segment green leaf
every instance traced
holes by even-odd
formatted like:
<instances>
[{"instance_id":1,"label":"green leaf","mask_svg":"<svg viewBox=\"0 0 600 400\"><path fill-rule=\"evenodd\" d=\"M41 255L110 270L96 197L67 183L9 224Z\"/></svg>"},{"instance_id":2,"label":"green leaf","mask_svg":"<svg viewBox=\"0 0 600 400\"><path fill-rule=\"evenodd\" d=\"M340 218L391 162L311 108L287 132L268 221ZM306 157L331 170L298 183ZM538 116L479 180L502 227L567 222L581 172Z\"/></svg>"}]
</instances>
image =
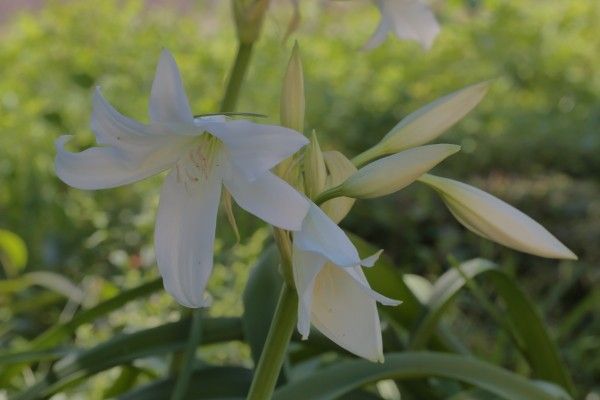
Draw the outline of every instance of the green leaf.
<instances>
[{"instance_id":1,"label":"green leaf","mask_svg":"<svg viewBox=\"0 0 600 400\"><path fill-rule=\"evenodd\" d=\"M18 235L8 230L0 229L0 262L3 266L7 276L12 277L16 276L21 271L24 269L27 263L28 255L26 244Z\"/></svg>"},{"instance_id":2,"label":"green leaf","mask_svg":"<svg viewBox=\"0 0 600 400\"><path fill-rule=\"evenodd\" d=\"M528 361L535 377L555 383L567 389L572 392L572 382L560 358L555 344L551 339L535 306L524 294L510 276L502 271L494 264L488 261L480 259L475 259L461 265L462 274L456 269L449 270L438 279L434 286L432 294L427 305L427 309L413 333L410 348L415 350L424 348L437 326L440 319L448 307L467 283L464 276L473 279L478 276L489 278L493 284L506 305L506 317L515 329L525 357Z\"/></svg>"},{"instance_id":3,"label":"green leaf","mask_svg":"<svg viewBox=\"0 0 600 400\"><path fill-rule=\"evenodd\" d=\"M187 398L192 399L224 399L233 400L238 398L243 400L248 391L252 377L252 372L246 368L236 367L205 367L194 371L192 378L188 387ZM175 378L168 378L151 383L128 393L120 397L119 400L163 400L169 398L175 384Z\"/></svg>"},{"instance_id":4,"label":"green leaf","mask_svg":"<svg viewBox=\"0 0 600 400\"><path fill-rule=\"evenodd\" d=\"M120 308L125 304L138 298L146 296L162 288L162 279L156 279L134 288L126 290L115 296L75 315L71 320L61 324L54 325L35 339L27 346L26 350L6 352L0 352L0 360L7 360L20 354L27 353L36 354L36 351L49 348L56 345L73 333L81 325L92 322L98 318ZM20 371L17 364L13 364L10 369L5 369L0 375L0 382L5 382ZM38 298L39 296L32 299L27 299L18 303L21 307ZM29 283L19 278L22 282L16 284L13 279L13 285L24 284L26 288ZM38 304L34 303L33 309L40 308ZM18 312L17 308L13 307L13 312ZM3 284L0 280L0 292Z\"/></svg>"},{"instance_id":5,"label":"green leaf","mask_svg":"<svg viewBox=\"0 0 600 400\"><path fill-rule=\"evenodd\" d=\"M562 400L571 399L568 394L554 387L550 390L521 376L485 362L468 357L443 353L424 352L388 353L384 364L377 364L362 360L343 362L318 371L313 374L288 384L276 391L273 400L328 400L340 396L365 385L384 379L410 380L435 376L455 379L478 387L509 400Z\"/></svg>"},{"instance_id":6,"label":"green leaf","mask_svg":"<svg viewBox=\"0 0 600 400\"><path fill-rule=\"evenodd\" d=\"M45 332L32 341L31 348L38 349L49 347L55 345L74 332L80 326L86 323L92 322L98 318L120 308L125 304L136 299L147 296L162 288L162 279L155 279L134 288L123 291L117 295L90 308L77 313L72 319L65 323L58 325L54 325Z\"/></svg>"},{"instance_id":7,"label":"green leaf","mask_svg":"<svg viewBox=\"0 0 600 400\"><path fill-rule=\"evenodd\" d=\"M283 282L283 279L278 269L279 259L278 253L272 244L266 250L261 258L251 272L245 289L243 295L244 312L242 318L242 325L245 339L250 346L253 360L256 366L261 355L264 344L270 328L271 320L274 314Z\"/></svg>"},{"instance_id":8,"label":"green leaf","mask_svg":"<svg viewBox=\"0 0 600 400\"><path fill-rule=\"evenodd\" d=\"M63 358L54 365L45 378L41 380L22 393L14 397L14 400L36 399L54 394L69 383L119 365L129 363L135 359L162 354L183 349L186 345L189 331L190 319L175 322L129 334L120 335L88 350ZM242 339L241 322L239 318L208 318L203 320L202 327L201 344L209 344Z\"/></svg>"},{"instance_id":9,"label":"green leaf","mask_svg":"<svg viewBox=\"0 0 600 400\"><path fill-rule=\"evenodd\" d=\"M33 363L43 361L50 361L55 360L72 353L76 351L75 349L63 348L58 348L54 349L48 349L32 351L16 352L11 352L3 354L0 354L0 365L9 365L19 363Z\"/></svg>"}]
</instances>

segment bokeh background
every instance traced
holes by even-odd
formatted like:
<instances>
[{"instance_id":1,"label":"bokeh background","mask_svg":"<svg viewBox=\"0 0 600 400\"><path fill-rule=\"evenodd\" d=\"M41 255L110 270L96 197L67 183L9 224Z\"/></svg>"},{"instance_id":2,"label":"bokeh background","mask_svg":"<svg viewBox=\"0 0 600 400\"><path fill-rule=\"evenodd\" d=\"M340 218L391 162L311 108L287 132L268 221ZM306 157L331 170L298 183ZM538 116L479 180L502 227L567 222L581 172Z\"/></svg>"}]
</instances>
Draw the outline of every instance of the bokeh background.
<instances>
[{"instance_id":1,"label":"bokeh background","mask_svg":"<svg viewBox=\"0 0 600 400\"><path fill-rule=\"evenodd\" d=\"M431 50L425 53L417 44L390 39L372 52L360 50L378 22L377 10L368 1L309 1L302 3L302 25L294 35L302 49L307 95L307 130L316 130L324 150L337 149L352 157L378 141L403 116L438 97L478 81L494 79L488 95L474 111L440 140L462 145L462 152L445 162L435 172L479 186L514 205L542 223L581 258L577 262L548 260L523 255L480 239L457 224L433 192L416 184L391 197L358 203L343 226L383 248L401 270L433 280L450 267L450 262L481 256L496 261L513 274L540 309L575 380L582 399L600 400L600 83L600 2L593 0L437 0L432 3L443 29ZM179 64L193 110L196 114L217 112L235 49L235 34L227 1L0 1L0 309L0 345L3 350L18 348L53 324L68 320L76 312L157 275L151 241L161 176L118 189L93 192L71 189L57 179L53 170L54 140L64 133L75 134L74 149L94 144L89 125L92 89L99 84L108 100L124 114L146 121L148 95L160 49L169 48ZM269 235L269 229L241 211L235 210L243 235L239 244L223 217L219 223L215 272L211 279L212 315L239 315L242 311L241 294L249 272ZM281 43L292 11L288 1L273 2L237 109L268 115L268 121L277 122L281 81L292 42ZM121 331L130 331L177 319L181 310L167 294L161 291L144 300L134 302L105 318L79 327L72 340L76 346L89 347ZM508 342L467 293L460 298L447 322L484 357L503 365L512 363ZM118 371L111 370L86 381L65 398L104 399ZM240 344L208 348L206 357L223 363L249 363L249 350ZM166 361L152 358L146 362L157 371L168 368ZM25 385L32 375L24 371L15 383Z\"/></svg>"}]
</instances>

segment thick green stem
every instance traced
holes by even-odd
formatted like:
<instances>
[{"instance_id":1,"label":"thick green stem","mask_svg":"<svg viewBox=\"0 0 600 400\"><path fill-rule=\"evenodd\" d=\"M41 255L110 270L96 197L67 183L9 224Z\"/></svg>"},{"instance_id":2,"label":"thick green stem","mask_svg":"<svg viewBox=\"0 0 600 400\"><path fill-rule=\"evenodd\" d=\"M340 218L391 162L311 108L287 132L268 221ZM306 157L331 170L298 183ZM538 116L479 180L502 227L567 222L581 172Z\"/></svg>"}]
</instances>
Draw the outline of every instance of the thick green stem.
<instances>
[{"instance_id":1,"label":"thick green stem","mask_svg":"<svg viewBox=\"0 0 600 400\"><path fill-rule=\"evenodd\" d=\"M297 314L298 298L295 290L284 283L281 292L277 307L271 323L270 329L258 364L256 368L254 377L246 400L267 400L271 399L282 366L285 358L287 348L296 324L297 318Z\"/></svg>"},{"instance_id":2,"label":"thick green stem","mask_svg":"<svg viewBox=\"0 0 600 400\"><path fill-rule=\"evenodd\" d=\"M225 95L222 101L220 111L226 112L227 111L234 111L235 109L241 87L247 71L252 54L253 43L239 43L235 61L228 78L228 81Z\"/></svg>"},{"instance_id":3,"label":"thick green stem","mask_svg":"<svg viewBox=\"0 0 600 400\"><path fill-rule=\"evenodd\" d=\"M185 399L190 378L193 372L196 350L200 342L201 336L201 309L195 309L192 313L192 323L188 340L184 354L182 359L174 389L171 396L171 400L181 400Z\"/></svg>"}]
</instances>

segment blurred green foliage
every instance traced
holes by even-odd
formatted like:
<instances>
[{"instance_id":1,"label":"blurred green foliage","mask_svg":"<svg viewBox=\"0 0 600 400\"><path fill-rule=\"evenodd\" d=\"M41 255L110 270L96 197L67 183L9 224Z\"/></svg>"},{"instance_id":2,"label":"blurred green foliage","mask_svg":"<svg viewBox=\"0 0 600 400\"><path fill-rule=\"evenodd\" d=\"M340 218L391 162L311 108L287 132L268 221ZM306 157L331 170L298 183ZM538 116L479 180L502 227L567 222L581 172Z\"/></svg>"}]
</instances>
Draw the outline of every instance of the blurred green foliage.
<instances>
[{"instance_id":1,"label":"blurred green foliage","mask_svg":"<svg viewBox=\"0 0 600 400\"><path fill-rule=\"evenodd\" d=\"M600 254L600 73L600 39L596 22L600 19L600 1L452 0L435 4L443 29L431 52L424 52L415 44L390 39L372 53L359 50L378 20L377 11L366 2L332 2L323 9L316 1L303 3L303 23L296 35L301 45L307 88L307 130L316 129L324 150L339 149L352 156L374 144L403 116L437 97L477 81L495 79L489 94L480 106L441 140L461 144L463 151L438 169L439 173L469 181L505 199L544 224L581 257L578 263L540 260L489 244L460 228L433 194L417 185L389 198L359 203L343 225L385 249L403 270L433 279L447 269L449 254L461 261L478 255L494 259L516 276L544 313L583 394L600 382L600 313L597 308ZM92 88L99 84L108 100L125 114L145 121L148 94L161 47L170 48L178 63L195 114L217 112L227 71L235 50L235 38L228 8L221 2L201 1L186 15L164 8L146 8L142 1L50 2L42 9L16 17L0 29L0 227L24 240L28 256L25 271L53 271L84 289L83 308L157 275L153 257L152 234L160 177L113 190L89 192L68 188L53 173L53 142L60 134L75 134L75 147L84 148L94 143L89 127ZM252 218L238 211L243 243L238 244L226 223L220 224L216 271L211 280L214 315L239 315L249 265L255 261L269 232ZM281 42L291 10L276 3L267 19L264 35L257 47L238 110L267 114L269 122L277 122L280 85L290 46ZM80 304L34 286L0 293L1 346L17 347L59 320L66 320ZM87 324L76 330L76 344L89 346L118 332L178 318L179 310L168 296L162 292L110 315L105 324ZM455 311L453 330L472 337L468 342L499 363L511 363L510 356L501 352L507 346L469 296L463 297ZM210 356L223 362L249 360L248 348L220 348ZM112 371L86 385L97 399L116 372ZM22 268L0 256L2 278L9 282Z\"/></svg>"}]
</instances>

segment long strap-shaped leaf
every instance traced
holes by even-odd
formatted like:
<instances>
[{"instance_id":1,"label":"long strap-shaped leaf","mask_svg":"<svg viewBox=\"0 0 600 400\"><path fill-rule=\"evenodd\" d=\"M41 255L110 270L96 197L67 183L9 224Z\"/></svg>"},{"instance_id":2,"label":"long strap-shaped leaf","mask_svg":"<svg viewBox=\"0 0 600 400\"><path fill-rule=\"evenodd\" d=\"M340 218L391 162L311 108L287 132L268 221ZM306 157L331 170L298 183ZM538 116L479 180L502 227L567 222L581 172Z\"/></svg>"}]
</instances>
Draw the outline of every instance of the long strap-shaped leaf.
<instances>
[{"instance_id":1,"label":"long strap-shaped leaf","mask_svg":"<svg viewBox=\"0 0 600 400\"><path fill-rule=\"evenodd\" d=\"M231 399L236 398L243 399L248 391L252 378L252 371L248 369L239 367L215 367L211 366L195 370L191 378L187 393L187 398L192 399L211 399L224 398ZM168 399L172 391L175 384L175 379L169 378L153 382L149 384L136 389L120 397L119 400L161 400Z\"/></svg>"},{"instance_id":2,"label":"long strap-shaped leaf","mask_svg":"<svg viewBox=\"0 0 600 400\"><path fill-rule=\"evenodd\" d=\"M162 279L155 279L131 289L125 290L119 294L88 309L78 313L70 320L62 324L53 326L41 335L36 338L31 344L32 349L40 349L55 345L70 334L74 332L76 328L85 323L91 322L100 317L118 309L125 304L138 298L147 296L159 290L162 286Z\"/></svg>"},{"instance_id":3,"label":"long strap-shaped leaf","mask_svg":"<svg viewBox=\"0 0 600 400\"><path fill-rule=\"evenodd\" d=\"M125 304L136 299L147 296L162 288L162 281L160 278L145 283L141 285L124 291L115 296L100 303L88 309L81 311L68 321L61 324L54 325L37 337L31 342L21 351L0 352L0 365L8 362L8 360L19 358L21 354L29 353L28 358L31 363L33 356L46 354L40 350L48 349L56 345L73 333L77 328L83 324L91 322L121 307ZM18 364L14 364L9 368L3 369L0 373L0 382L6 382L21 370Z\"/></svg>"},{"instance_id":4,"label":"long strap-shaped leaf","mask_svg":"<svg viewBox=\"0 0 600 400\"><path fill-rule=\"evenodd\" d=\"M167 324L129 334L120 335L88 350L82 352L71 357L66 357L56 363L45 378L14 398L14 400L23 400L36 399L52 395L69 383L141 357L152 356L185 348L187 341L190 321L187 319L182 321ZM240 318L208 318L203 320L202 327L202 343L206 344L243 339Z\"/></svg>"},{"instance_id":5,"label":"long strap-shaped leaf","mask_svg":"<svg viewBox=\"0 0 600 400\"><path fill-rule=\"evenodd\" d=\"M276 391L273 400L330 400L357 388L384 379L409 380L437 376L459 380L486 390L508 400L563 400L570 399L569 395L557 388L550 389L528 380L523 377L482 361L468 357L443 353L422 352L388 353L384 364L377 364L362 360L349 361L337 364L325 369L319 370L309 376L286 385Z\"/></svg>"},{"instance_id":6,"label":"long strap-shaped leaf","mask_svg":"<svg viewBox=\"0 0 600 400\"><path fill-rule=\"evenodd\" d=\"M537 310L533 304L517 285L513 279L494 264L488 261L480 259L476 259L465 263L459 267L462 273L455 269L449 270L438 279L434 286L426 311L414 331L410 349L417 350L424 348L428 341L434 333L440 319L446 309L461 290L466 287L467 282L465 278L472 279L478 276L489 278L506 305L507 316L510 320L523 345L522 350L532 369L533 375L537 378L553 382L572 392L572 382L560 359L556 345L551 339Z\"/></svg>"}]
</instances>

